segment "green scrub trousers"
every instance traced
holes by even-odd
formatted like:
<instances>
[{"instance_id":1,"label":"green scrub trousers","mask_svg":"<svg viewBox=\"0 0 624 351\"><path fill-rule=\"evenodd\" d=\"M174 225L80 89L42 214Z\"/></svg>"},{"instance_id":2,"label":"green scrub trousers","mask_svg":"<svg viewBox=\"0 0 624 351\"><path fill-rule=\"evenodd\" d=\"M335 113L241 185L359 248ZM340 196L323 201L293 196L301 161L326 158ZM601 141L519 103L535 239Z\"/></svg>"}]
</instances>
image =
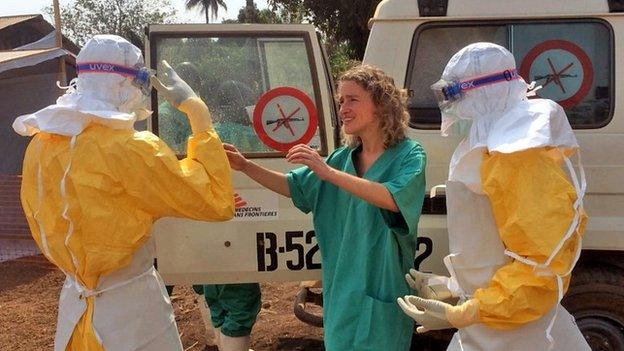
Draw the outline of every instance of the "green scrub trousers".
<instances>
[{"instance_id":1,"label":"green scrub trousers","mask_svg":"<svg viewBox=\"0 0 624 351\"><path fill-rule=\"evenodd\" d=\"M231 337L238 337L250 335L251 331L261 307L261 293L259 284L255 283L250 283L246 284L226 284L204 285L203 290L205 299L210 309L212 323L214 328L221 328L221 333Z\"/></svg>"}]
</instances>

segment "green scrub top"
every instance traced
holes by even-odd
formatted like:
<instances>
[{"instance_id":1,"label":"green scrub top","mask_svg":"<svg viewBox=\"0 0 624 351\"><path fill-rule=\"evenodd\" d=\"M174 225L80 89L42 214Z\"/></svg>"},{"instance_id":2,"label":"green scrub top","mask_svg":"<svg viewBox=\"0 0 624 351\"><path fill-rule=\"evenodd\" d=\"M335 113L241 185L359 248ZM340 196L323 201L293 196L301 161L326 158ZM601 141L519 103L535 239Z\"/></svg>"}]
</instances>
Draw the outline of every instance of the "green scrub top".
<instances>
[{"instance_id":1,"label":"green scrub top","mask_svg":"<svg viewBox=\"0 0 624 351\"><path fill-rule=\"evenodd\" d=\"M385 151L362 177L380 183L388 189L400 210L400 214L379 208L327 182L322 181L307 167L298 168L286 174L294 206L306 213L312 212L315 231L321 253L322 265L324 305L324 342L327 351L364 350L377 351L381 350L398 351L409 350L413 328L413 320L401 312L396 302L397 297L412 293L403 276L413 265L416 248L416 233L425 193L425 173L426 155L419 143L406 139ZM361 151L361 146L355 149L344 147L335 150L325 161L332 167L355 176L354 156Z\"/></svg>"}]
</instances>

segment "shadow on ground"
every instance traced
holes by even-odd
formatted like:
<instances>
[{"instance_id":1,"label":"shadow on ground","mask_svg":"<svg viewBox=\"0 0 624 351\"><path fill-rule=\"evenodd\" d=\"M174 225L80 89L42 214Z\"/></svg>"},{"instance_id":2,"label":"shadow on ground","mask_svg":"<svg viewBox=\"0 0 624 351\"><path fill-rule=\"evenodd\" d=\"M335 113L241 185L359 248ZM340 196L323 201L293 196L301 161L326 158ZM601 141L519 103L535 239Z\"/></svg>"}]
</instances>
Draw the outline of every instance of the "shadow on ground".
<instances>
[{"instance_id":1,"label":"shadow on ground","mask_svg":"<svg viewBox=\"0 0 624 351\"><path fill-rule=\"evenodd\" d=\"M450 330L438 331L432 331L425 334L419 334L415 333L413 336L410 351L445 351L456 329L448 329Z\"/></svg>"},{"instance_id":2,"label":"shadow on ground","mask_svg":"<svg viewBox=\"0 0 624 351\"><path fill-rule=\"evenodd\" d=\"M323 340L304 338L292 338L280 337L273 350L304 351L324 351Z\"/></svg>"},{"instance_id":3,"label":"shadow on ground","mask_svg":"<svg viewBox=\"0 0 624 351\"><path fill-rule=\"evenodd\" d=\"M10 261L0 262L0 292L11 290L17 287L28 284L39 279L53 271L59 270L55 266L48 262L41 254L37 256L23 257Z\"/></svg>"}]
</instances>

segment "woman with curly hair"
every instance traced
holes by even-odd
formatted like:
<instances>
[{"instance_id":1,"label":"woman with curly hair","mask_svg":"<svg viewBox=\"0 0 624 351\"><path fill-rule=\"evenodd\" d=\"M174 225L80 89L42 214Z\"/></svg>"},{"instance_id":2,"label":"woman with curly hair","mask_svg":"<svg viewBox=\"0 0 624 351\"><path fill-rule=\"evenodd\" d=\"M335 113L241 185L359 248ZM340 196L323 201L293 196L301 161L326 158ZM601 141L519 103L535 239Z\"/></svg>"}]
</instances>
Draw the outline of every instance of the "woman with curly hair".
<instances>
[{"instance_id":1,"label":"woman with curly hair","mask_svg":"<svg viewBox=\"0 0 624 351\"><path fill-rule=\"evenodd\" d=\"M312 212L315 231L322 257L324 304L324 342L327 351L362 350L385 350L400 351L409 349L413 327L412 321L403 314L395 303L396 298L408 292L409 288L403 278L404 273L413 267L417 227L425 191L425 170L426 157L422 146L406 137L407 126L406 93L395 86L393 80L379 69L365 65L356 67L344 73L339 79L337 99L339 103L344 145L336 150L324 160L316 151L307 145L296 145L287 153L287 161L304 166L284 174L264 168L245 158L231 145L224 146L233 169L243 172L264 186L278 193L291 198L295 206L305 213Z\"/></svg>"}]
</instances>

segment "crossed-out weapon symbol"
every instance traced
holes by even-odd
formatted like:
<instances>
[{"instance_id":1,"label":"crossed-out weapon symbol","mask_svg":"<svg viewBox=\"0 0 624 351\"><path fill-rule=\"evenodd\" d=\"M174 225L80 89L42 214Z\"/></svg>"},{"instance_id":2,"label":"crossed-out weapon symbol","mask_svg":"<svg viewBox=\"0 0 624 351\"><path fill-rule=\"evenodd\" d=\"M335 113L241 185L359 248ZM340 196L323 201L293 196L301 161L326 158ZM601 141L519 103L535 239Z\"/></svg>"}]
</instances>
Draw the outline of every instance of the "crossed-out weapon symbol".
<instances>
[{"instance_id":1,"label":"crossed-out weapon symbol","mask_svg":"<svg viewBox=\"0 0 624 351\"><path fill-rule=\"evenodd\" d=\"M576 77L578 75L563 74L570 68L574 65L574 61L570 63L561 70L557 71L555 67L550 58L547 58L548 63L551 70L552 74L548 74L540 76L535 75L535 80L540 80L546 78L546 82L542 85L545 87L552 82L553 82L560 87L561 90L565 95L566 91L561 80L563 78Z\"/></svg>"},{"instance_id":2,"label":"crossed-out weapon symbol","mask_svg":"<svg viewBox=\"0 0 624 351\"><path fill-rule=\"evenodd\" d=\"M269 125L277 123L276 127L271 131L275 132L282 126L288 129L293 136L295 136L294 130L290 124L291 121L304 121L304 119L300 117L294 117L294 115L298 113L301 109L301 107L297 107L294 111L287 116L284 112L280 104L278 102L277 107L281 116L274 120L267 120L265 125Z\"/></svg>"}]
</instances>

